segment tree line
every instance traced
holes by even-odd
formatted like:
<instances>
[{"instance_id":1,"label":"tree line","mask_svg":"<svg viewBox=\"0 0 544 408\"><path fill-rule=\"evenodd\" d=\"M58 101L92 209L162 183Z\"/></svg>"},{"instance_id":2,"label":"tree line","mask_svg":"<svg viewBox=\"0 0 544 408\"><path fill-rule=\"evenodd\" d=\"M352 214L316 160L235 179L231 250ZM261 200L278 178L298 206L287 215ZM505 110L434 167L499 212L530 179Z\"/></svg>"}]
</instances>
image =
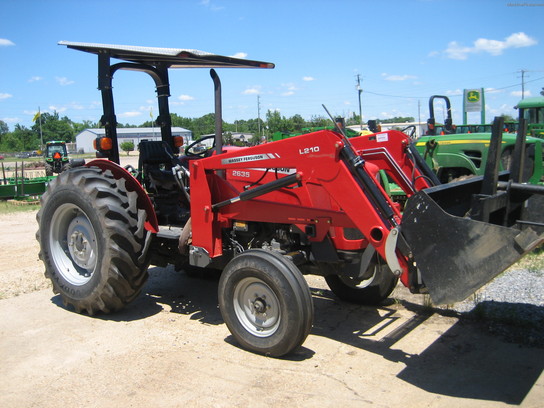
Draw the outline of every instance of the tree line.
<instances>
[{"instance_id":1,"label":"tree line","mask_svg":"<svg viewBox=\"0 0 544 408\"><path fill-rule=\"evenodd\" d=\"M11 131L6 123L0 120L0 152L18 152L39 150L42 143L54 140L70 143L75 142L76 135L87 128L100 128L99 124L91 121L76 122L65 116L61 117L57 111L52 113L44 112L38 117L32 127L28 128L17 123ZM331 120L322 116L313 116L307 121L299 114L289 117L282 116L280 112L268 110L265 119L236 120L232 123L223 122L223 131L228 135L234 133L250 133L254 135L255 141L259 140L262 135L268 138L275 132L293 133L302 131L303 128L332 126ZM210 113L198 118L187 118L171 113L172 127L182 127L192 131L195 140L204 135L215 133L215 114ZM152 121L146 121L140 125L126 124L118 124L118 127L153 127ZM346 125L354 125L359 124L358 114L346 119ZM414 118L399 118L413 120Z\"/></svg>"}]
</instances>

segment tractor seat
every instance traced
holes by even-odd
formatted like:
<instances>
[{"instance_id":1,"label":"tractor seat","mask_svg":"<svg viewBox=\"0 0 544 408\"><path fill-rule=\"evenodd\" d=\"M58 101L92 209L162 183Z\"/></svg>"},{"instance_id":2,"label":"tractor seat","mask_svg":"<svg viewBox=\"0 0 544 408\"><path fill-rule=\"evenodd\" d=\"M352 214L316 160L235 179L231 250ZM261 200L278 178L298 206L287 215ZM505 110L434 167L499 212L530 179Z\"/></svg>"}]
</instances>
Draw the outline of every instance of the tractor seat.
<instances>
[{"instance_id":1,"label":"tractor seat","mask_svg":"<svg viewBox=\"0 0 544 408\"><path fill-rule=\"evenodd\" d=\"M162 141L143 141L139 143L140 157L140 165L144 164L149 165L158 165L162 164L169 167L172 167L176 158L173 153L172 149L166 142Z\"/></svg>"},{"instance_id":2,"label":"tractor seat","mask_svg":"<svg viewBox=\"0 0 544 408\"><path fill-rule=\"evenodd\" d=\"M150 184L156 187L169 189L173 188L176 182L171 169L181 162L174 154L170 146L165 141L144 141L139 144L140 155L139 160L139 174L143 173L144 179L144 184Z\"/></svg>"}]
</instances>

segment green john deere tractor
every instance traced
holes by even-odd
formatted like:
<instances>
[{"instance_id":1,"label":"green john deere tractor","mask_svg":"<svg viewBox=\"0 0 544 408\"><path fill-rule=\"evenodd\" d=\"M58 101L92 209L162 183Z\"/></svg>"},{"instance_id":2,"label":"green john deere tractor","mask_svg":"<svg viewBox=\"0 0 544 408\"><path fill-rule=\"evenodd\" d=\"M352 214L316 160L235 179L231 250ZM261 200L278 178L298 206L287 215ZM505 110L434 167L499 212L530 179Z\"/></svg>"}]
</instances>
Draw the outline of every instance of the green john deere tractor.
<instances>
[{"instance_id":1,"label":"green john deere tractor","mask_svg":"<svg viewBox=\"0 0 544 408\"><path fill-rule=\"evenodd\" d=\"M45 166L46 176L51 176L55 173L58 174L70 168L71 166L68 156L66 145L65 141L51 141L46 143L45 154L44 153L45 161Z\"/></svg>"},{"instance_id":2,"label":"green john deere tractor","mask_svg":"<svg viewBox=\"0 0 544 408\"><path fill-rule=\"evenodd\" d=\"M519 110L519 115L527 120L527 134L539 138L544 139L544 97L533 97L531 98L526 98L520 101L516 106Z\"/></svg>"},{"instance_id":3,"label":"green john deere tractor","mask_svg":"<svg viewBox=\"0 0 544 408\"><path fill-rule=\"evenodd\" d=\"M417 149L427 162L435 171L440 181L446 183L464 176L477 175L483 175L485 170L485 164L487 160L491 136L490 132L461 133L452 122L450 99L445 96L435 95L430 98L429 105L430 117L427 122L428 130L426 135L419 138L415 143ZM527 136L525 142L525 151L522 181L534 184L540 183L543 176L543 144L544 140L536 137ZM516 140L516 134L510 133L503 133L501 147L501 170L509 169L513 154ZM447 114L443 125L438 126L435 122L434 111L434 103L435 99L443 99L446 104ZM520 117L533 112L520 103ZM544 108L539 109L540 120L544 114ZM531 117L527 129L531 129Z\"/></svg>"}]
</instances>

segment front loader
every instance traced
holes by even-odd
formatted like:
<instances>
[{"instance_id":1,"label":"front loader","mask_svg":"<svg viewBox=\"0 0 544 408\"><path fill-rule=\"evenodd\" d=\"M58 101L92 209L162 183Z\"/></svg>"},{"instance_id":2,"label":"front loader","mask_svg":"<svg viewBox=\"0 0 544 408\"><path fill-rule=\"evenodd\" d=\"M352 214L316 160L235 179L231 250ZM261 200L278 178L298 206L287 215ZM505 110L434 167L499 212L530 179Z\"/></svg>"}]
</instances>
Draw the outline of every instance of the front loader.
<instances>
[{"instance_id":1,"label":"front loader","mask_svg":"<svg viewBox=\"0 0 544 408\"><path fill-rule=\"evenodd\" d=\"M302 344L311 331L314 312L311 294L304 274L321 275L338 298L363 304L378 304L389 296L399 280L414 293L429 293L435 303L452 303L465 298L544 241L531 227L541 222L539 213L527 214L525 200L544 190L520 182L520 171L498 173L499 150L502 127L498 118L486 175L442 186L405 134L394 130L349 139L339 131L325 130L246 148L222 146L221 113L221 84L215 68L274 68L273 64L225 57L193 50L165 49L62 42L67 47L99 55L99 87L103 96L105 136L96 141L98 159L58 175L42 198L42 207L38 214L40 254L54 289L68 306L87 314L115 312L134 299L144 287L148 266L173 264L179 269L216 269L221 271L218 290L220 311L233 336L245 349L273 356L283 356ZM111 82L115 71L125 69L147 72L156 81L162 141L141 142L139 169L120 168ZM216 122L215 147L196 153L190 144L181 155L170 131L168 68L209 67L215 92ZM404 207L390 199L381 184L383 172L402 189L408 198ZM524 142L514 156L522 160ZM124 61L111 66L110 57Z\"/></svg>"}]
</instances>

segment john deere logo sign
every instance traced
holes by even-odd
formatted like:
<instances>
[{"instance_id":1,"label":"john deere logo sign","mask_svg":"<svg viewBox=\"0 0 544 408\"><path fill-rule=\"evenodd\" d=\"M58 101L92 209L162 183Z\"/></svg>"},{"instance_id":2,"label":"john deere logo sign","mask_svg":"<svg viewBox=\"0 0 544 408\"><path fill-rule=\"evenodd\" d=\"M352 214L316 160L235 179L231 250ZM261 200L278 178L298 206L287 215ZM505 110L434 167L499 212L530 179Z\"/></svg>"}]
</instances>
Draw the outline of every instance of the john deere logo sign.
<instances>
[{"instance_id":1,"label":"john deere logo sign","mask_svg":"<svg viewBox=\"0 0 544 408\"><path fill-rule=\"evenodd\" d=\"M475 89L464 89L464 102L465 112L480 112L482 109L482 105L481 90Z\"/></svg>"},{"instance_id":2,"label":"john deere logo sign","mask_svg":"<svg viewBox=\"0 0 544 408\"><path fill-rule=\"evenodd\" d=\"M467 94L467 100L470 102L478 102L480 99L480 93L477 91L469 91Z\"/></svg>"}]
</instances>

